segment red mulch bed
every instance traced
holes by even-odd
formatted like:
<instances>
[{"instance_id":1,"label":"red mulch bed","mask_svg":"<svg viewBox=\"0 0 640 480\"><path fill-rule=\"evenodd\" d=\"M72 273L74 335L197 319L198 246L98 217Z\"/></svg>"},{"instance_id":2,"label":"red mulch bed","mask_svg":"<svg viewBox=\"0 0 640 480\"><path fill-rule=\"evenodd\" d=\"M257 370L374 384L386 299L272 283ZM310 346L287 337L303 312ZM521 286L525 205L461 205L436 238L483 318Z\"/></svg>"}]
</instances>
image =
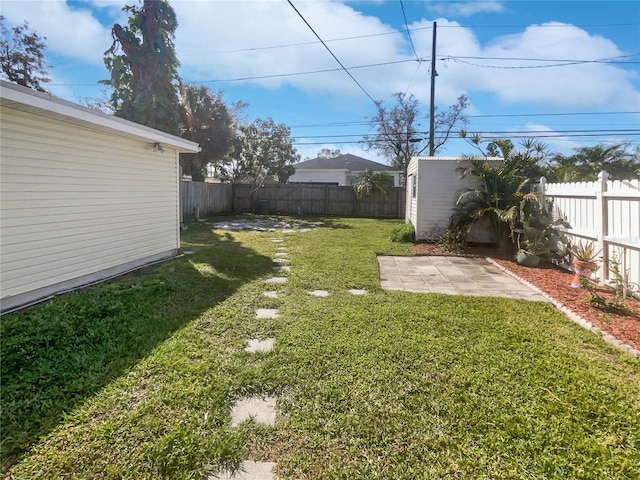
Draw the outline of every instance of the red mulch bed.
<instances>
[{"instance_id":1,"label":"red mulch bed","mask_svg":"<svg viewBox=\"0 0 640 480\"><path fill-rule=\"evenodd\" d=\"M570 286L574 275L570 272L551 264L542 264L536 268L525 267L517 264L512 258L498 253L496 249L485 246L470 246L465 249L464 254L480 255L489 257L521 278L533 284L553 298L565 305L574 312L601 329L640 351L640 301L634 298L627 298L625 305L629 311L628 315L620 312L604 311L592 306L589 301L590 294L582 289L575 289ZM455 253L447 252L440 248L437 244L427 243L416 243L412 248L412 253L416 255L455 255ZM596 293L609 301L614 297L611 289L605 287L595 286Z\"/></svg>"}]
</instances>

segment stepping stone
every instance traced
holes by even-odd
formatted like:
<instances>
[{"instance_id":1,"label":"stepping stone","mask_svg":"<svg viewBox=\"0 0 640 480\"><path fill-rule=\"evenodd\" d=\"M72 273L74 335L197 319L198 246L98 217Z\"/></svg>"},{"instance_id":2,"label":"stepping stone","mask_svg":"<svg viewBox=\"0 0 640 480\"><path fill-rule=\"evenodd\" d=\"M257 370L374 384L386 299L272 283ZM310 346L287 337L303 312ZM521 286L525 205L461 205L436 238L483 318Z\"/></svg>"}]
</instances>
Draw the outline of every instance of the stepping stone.
<instances>
[{"instance_id":1,"label":"stepping stone","mask_svg":"<svg viewBox=\"0 0 640 480\"><path fill-rule=\"evenodd\" d=\"M276 407L277 397L249 397L237 401L231 412L232 422L232 426L236 427L241 423L251 418L257 423L274 426L276 417Z\"/></svg>"},{"instance_id":2,"label":"stepping stone","mask_svg":"<svg viewBox=\"0 0 640 480\"><path fill-rule=\"evenodd\" d=\"M290 261L286 258L274 258L273 261L275 263L285 264L289 262Z\"/></svg>"},{"instance_id":3,"label":"stepping stone","mask_svg":"<svg viewBox=\"0 0 640 480\"><path fill-rule=\"evenodd\" d=\"M287 265L278 265L276 266L272 266L272 270L275 271L290 271L291 267Z\"/></svg>"},{"instance_id":4,"label":"stepping stone","mask_svg":"<svg viewBox=\"0 0 640 480\"><path fill-rule=\"evenodd\" d=\"M367 290L361 289L349 289L348 292L353 295L365 295L368 293Z\"/></svg>"},{"instance_id":5,"label":"stepping stone","mask_svg":"<svg viewBox=\"0 0 640 480\"><path fill-rule=\"evenodd\" d=\"M278 310L276 309L257 309L256 312L256 318L267 319L277 318L279 314Z\"/></svg>"},{"instance_id":6,"label":"stepping stone","mask_svg":"<svg viewBox=\"0 0 640 480\"><path fill-rule=\"evenodd\" d=\"M275 257L288 257L288 254L284 252L277 252L279 253L275 253Z\"/></svg>"},{"instance_id":7,"label":"stepping stone","mask_svg":"<svg viewBox=\"0 0 640 480\"><path fill-rule=\"evenodd\" d=\"M329 292L325 290L315 290L313 291L309 291L308 293L313 296L320 297L325 297L329 296Z\"/></svg>"},{"instance_id":8,"label":"stepping stone","mask_svg":"<svg viewBox=\"0 0 640 480\"><path fill-rule=\"evenodd\" d=\"M182 253L185 255L191 255L197 252L194 250L187 250Z\"/></svg>"},{"instance_id":9,"label":"stepping stone","mask_svg":"<svg viewBox=\"0 0 640 480\"><path fill-rule=\"evenodd\" d=\"M272 277L265 281L268 283L279 283L277 284L285 283L288 281L287 277Z\"/></svg>"},{"instance_id":10,"label":"stepping stone","mask_svg":"<svg viewBox=\"0 0 640 480\"><path fill-rule=\"evenodd\" d=\"M227 471L217 474L209 475L207 480L275 480L275 474L272 472L276 465L274 462L258 462L247 460L242 463L239 469L234 473Z\"/></svg>"},{"instance_id":11,"label":"stepping stone","mask_svg":"<svg viewBox=\"0 0 640 480\"><path fill-rule=\"evenodd\" d=\"M282 239L272 238L271 241L275 243L281 243L285 241Z\"/></svg>"},{"instance_id":12,"label":"stepping stone","mask_svg":"<svg viewBox=\"0 0 640 480\"><path fill-rule=\"evenodd\" d=\"M279 295L277 291L266 291L262 293L264 294L263 295L269 298L275 298L273 299L279 298Z\"/></svg>"},{"instance_id":13,"label":"stepping stone","mask_svg":"<svg viewBox=\"0 0 640 480\"><path fill-rule=\"evenodd\" d=\"M245 349L245 351L251 353L266 352L270 352L274 349L275 338L268 338L263 340L257 339L248 339L248 345Z\"/></svg>"}]
</instances>

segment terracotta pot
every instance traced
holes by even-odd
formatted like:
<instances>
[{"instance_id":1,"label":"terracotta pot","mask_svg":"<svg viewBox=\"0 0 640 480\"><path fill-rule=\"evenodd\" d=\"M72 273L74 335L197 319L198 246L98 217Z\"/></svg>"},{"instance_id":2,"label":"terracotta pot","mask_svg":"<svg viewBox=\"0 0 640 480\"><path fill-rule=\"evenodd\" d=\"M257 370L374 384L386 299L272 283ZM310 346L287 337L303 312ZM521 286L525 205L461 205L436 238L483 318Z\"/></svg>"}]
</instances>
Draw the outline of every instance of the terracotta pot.
<instances>
[{"instance_id":1,"label":"terracotta pot","mask_svg":"<svg viewBox=\"0 0 640 480\"><path fill-rule=\"evenodd\" d=\"M576 259L573 260L575 271L575 275L572 281L571 286L573 288L581 288L580 278L589 278L597 266L595 262L587 262Z\"/></svg>"}]
</instances>

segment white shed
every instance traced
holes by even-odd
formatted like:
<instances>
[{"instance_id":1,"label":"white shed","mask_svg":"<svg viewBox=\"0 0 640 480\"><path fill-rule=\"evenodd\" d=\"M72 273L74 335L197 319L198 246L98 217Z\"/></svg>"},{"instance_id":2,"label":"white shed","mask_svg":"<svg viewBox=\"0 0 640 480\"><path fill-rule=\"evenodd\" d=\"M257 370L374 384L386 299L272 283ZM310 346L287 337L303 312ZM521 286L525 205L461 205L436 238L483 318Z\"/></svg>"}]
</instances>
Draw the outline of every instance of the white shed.
<instances>
[{"instance_id":1,"label":"white shed","mask_svg":"<svg viewBox=\"0 0 640 480\"><path fill-rule=\"evenodd\" d=\"M405 218L407 222L411 222L415 228L416 240L434 241L440 238L446 231L458 197L463 188L476 188L477 180L470 176L461 179L461 171L470 165L463 157L412 157L407 169L406 196L406 211ZM487 242L491 240L486 231L479 229L472 229L469 240L479 242ZM490 157L486 159L491 165L504 160L499 157Z\"/></svg>"},{"instance_id":2,"label":"white shed","mask_svg":"<svg viewBox=\"0 0 640 480\"><path fill-rule=\"evenodd\" d=\"M198 145L184 139L59 99L50 95L2 81L0 85L0 223L0 310L7 311L67 290L83 286L176 255L180 240L179 152L198 152Z\"/></svg>"}]
</instances>

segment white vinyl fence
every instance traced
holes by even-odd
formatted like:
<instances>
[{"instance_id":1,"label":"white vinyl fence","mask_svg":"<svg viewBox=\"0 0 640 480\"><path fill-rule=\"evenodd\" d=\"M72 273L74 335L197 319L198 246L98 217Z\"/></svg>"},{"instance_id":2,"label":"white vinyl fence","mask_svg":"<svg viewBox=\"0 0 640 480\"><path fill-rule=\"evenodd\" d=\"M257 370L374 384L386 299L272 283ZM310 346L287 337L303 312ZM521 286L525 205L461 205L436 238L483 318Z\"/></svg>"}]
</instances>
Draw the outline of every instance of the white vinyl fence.
<instances>
[{"instance_id":1,"label":"white vinyl fence","mask_svg":"<svg viewBox=\"0 0 640 480\"><path fill-rule=\"evenodd\" d=\"M594 241L601 251L602 258L599 262L600 268L597 274L603 283L612 276L607 265L612 266L612 261L618 261L622 272L627 276L627 284L630 290L640 294L640 180L608 180L607 172L601 172L596 181L572 183L546 183L545 177L541 178L539 190L542 200L552 200L553 215L555 219L562 218L572 226L564 231L573 243L580 241Z\"/></svg>"}]
</instances>

